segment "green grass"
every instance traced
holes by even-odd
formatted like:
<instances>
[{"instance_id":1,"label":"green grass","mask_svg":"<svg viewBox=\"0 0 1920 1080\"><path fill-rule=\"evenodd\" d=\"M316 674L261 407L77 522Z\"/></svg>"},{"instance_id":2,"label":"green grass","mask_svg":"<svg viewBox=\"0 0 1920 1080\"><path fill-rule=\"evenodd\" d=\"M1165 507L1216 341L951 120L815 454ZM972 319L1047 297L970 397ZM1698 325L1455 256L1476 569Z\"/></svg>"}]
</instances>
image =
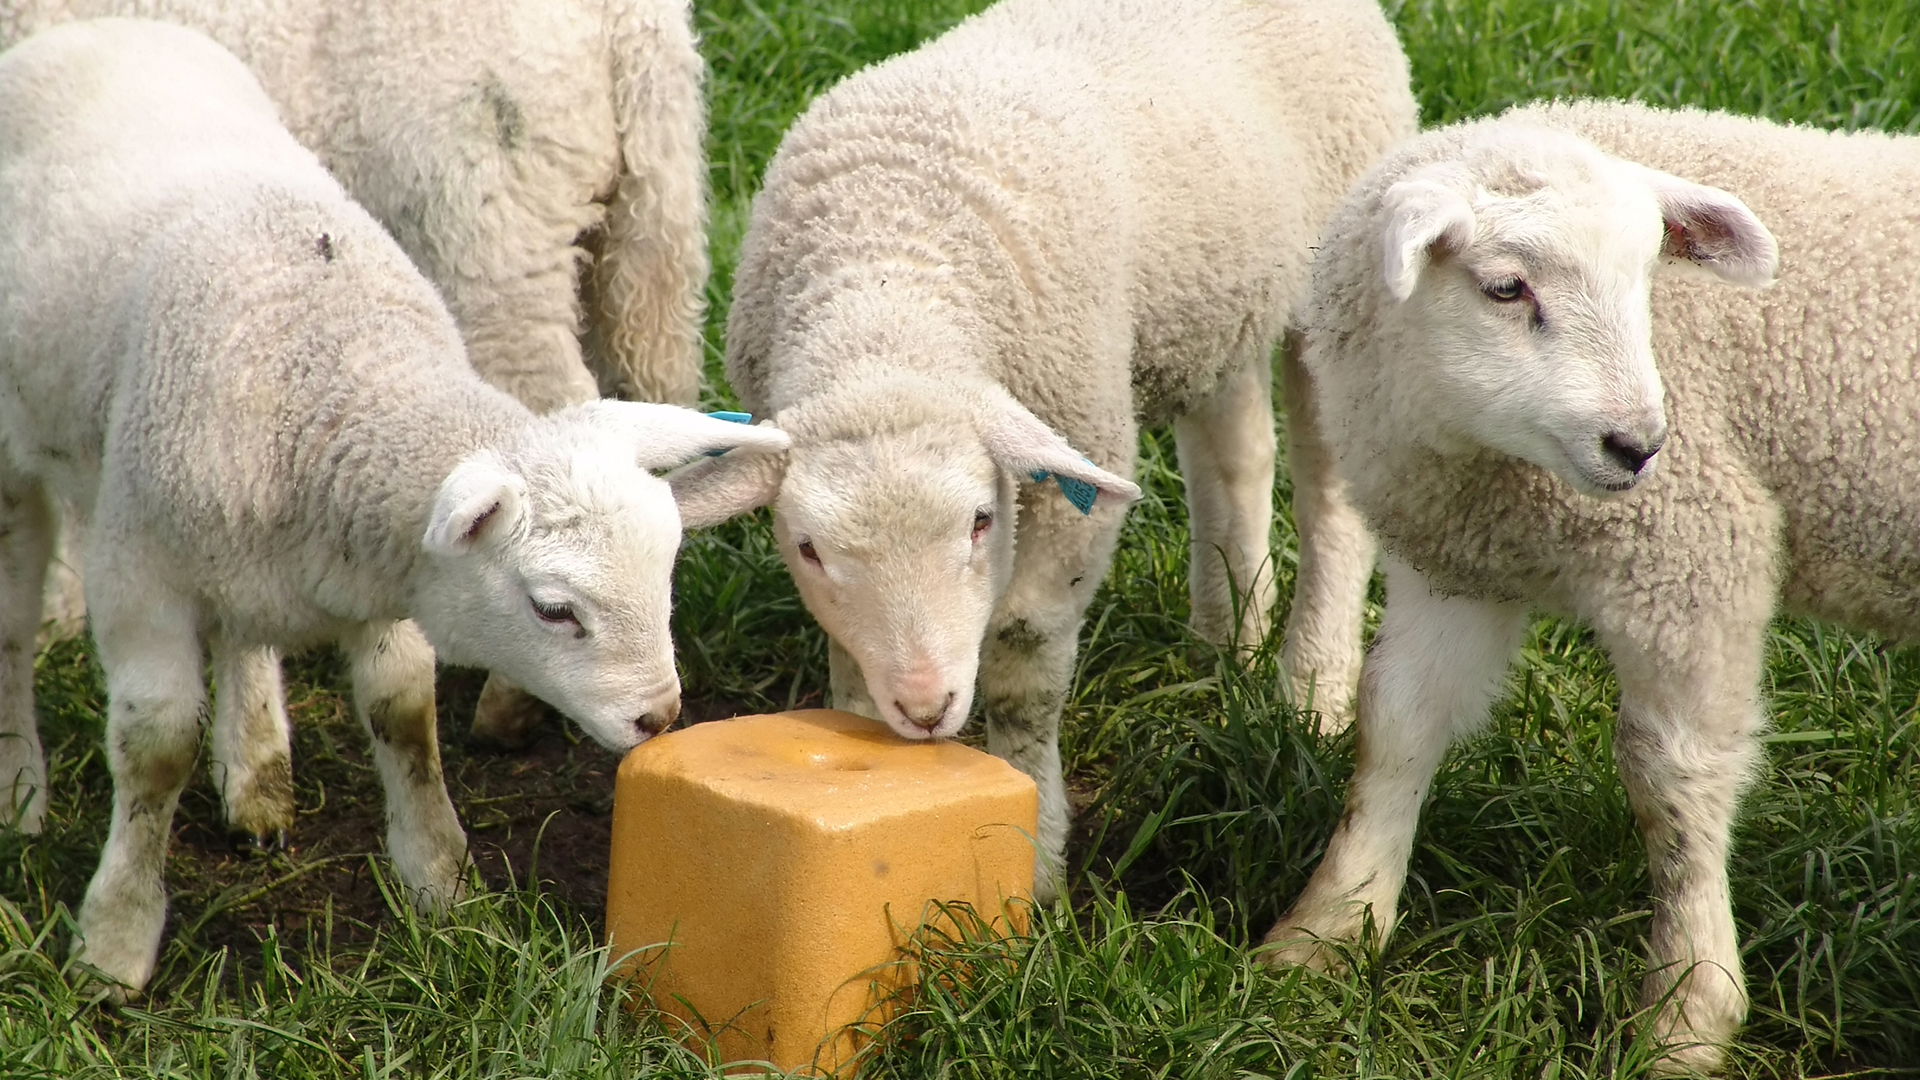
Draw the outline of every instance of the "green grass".
<instances>
[{"instance_id":1,"label":"green grass","mask_svg":"<svg viewBox=\"0 0 1920 1080\"><path fill-rule=\"evenodd\" d=\"M1247 950L1305 881L1339 813L1351 739L1323 739L1275 702L1272 642L1243 672L1185 632L1185 525L1165 432L1143 436L1145 500L1133 512L1114 571L1091 611L1064 743L1082 811L1074 909L1037 912L1031 935L1006 942L962 934L921 944L927 988L884 1033L871 1075L892 1078L1614 1077L1639 1075L1649 1053L1632 1026L1648 910L1645 864L1608 745L1617 691L1605 661L1578 627L1538 625L1488 735L1454 752L1438 777L1416 848L1401 927L1378 957L1356 950L1351 975L1268 974ZM432 926L396 909L349 921L322 902L299 922L220 937L223 914L305 866L296 855L248 879L180 880L161 973L146 1004L109 1015L73 994L61 970L70 920L104 833L105 770L98 747L101 688L83 646L65 646L41 657L38 687L54 765L54 823L43 840L0 837L0 1076L719 1076L673 1043L658 1015L615 1008L594 943L594 904L530 888L493 891ZM1730 872L1754 1009L1730 1067L1735 1077L1920 1076L1920 653L1826 627L1786 621L1771 637L1769 766L1745 805ZM1914 4L1480 1L1393 4L1428 123L1448 121L1547 94L1610 94L1733 109L1828 126L1920 126L1920 10ZM697 4L711 81L715 276L709 342L715 376L733 258L757 175L805 99L856 67L909 46L980 5L970 0L713 0ZM677 633L690 696L756 708L818 702L825 686L824 643L799 604L759 519L691 537L678 579ZM318 829L368 782L339 718L337 665L319 659L295 671L304 829ZM1290 522L1276 523L1283 586L1293 575ZM214 817L202 781L186 816Z\"/></svg>"},{"instance_id":2,"label":"green grass","mask_svg":"<svg viewBox=\"0 0 1920 1080\"><path fill-rule=\"evenodd\" d=\"M33 930L13 905L0 903L0 1069L10 1076L84 1077L149 1074L169 1078L350 1076L405 1077L705 1078L710 1067L671 1036L656 1013L623 1009L605 986L608 969L604 950L595 949L575 915L558 911L537 892L487 894L463 904L449 920L431 925L404 916L369 949L342 956L330 944L334 926L324 920L302 941L267 935L243 968L223 952L207 952L169 981L168 1000L111 1015L74 992L60 969L49 931L70 932L54 922Z\"/></svg>"}]
</instances>

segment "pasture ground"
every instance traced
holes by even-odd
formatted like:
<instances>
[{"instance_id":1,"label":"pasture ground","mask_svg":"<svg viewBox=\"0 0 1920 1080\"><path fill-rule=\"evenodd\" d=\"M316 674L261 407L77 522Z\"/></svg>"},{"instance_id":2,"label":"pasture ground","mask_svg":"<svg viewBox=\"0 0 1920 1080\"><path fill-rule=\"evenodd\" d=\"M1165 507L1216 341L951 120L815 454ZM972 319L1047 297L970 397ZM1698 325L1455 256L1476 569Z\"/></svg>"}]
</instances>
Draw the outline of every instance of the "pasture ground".
<instances>
[{"instance_id":1,"label":"pasture ground","mask_svg":"<svg viewBox=\"0 0 1920 1080\"><path fill-rule=\"evenodd\" d=\"M1029 939L928 943L929 992L884 1033L871 1077L977 1080L1000 1078L1610 1077L1639 1075L1647 1053L1631 1027L1648 915L1644 858L1610 760L1615 689L1604 660L1578 628L1542 621L1486 736L1454 752L1437 780L1415 854L1402 927L1377 959L1357 954L1352 975L1270 975L1245 952L1303 883L1338 815L1351 738L1322 739L1275 701L1272 642L1245 672L1192 640L1185 628L1185 526L1167 433L1143 436L1145 500L1133 512L1115 569L1091 612L1064 740L1080 812L1072 905L1040 914ZM76 908L103 838L111 789L100 750L102 687L85 641L45 652L36 667L42 722L53 763L52 814L43 838L0 835L0 1077L719 1077L664 1036L658 1016L615 1008L598 944L614 758L554 722L522 756L470 747L464 734L479 676L450 669L440 685L447 777L490 889L438 925L406 915L383 876L379 790L344 699L341 663L326 652L289 661L300 816L288 851L253 856L233 850L204 777L183 798L167 875L173 906L160 970L144 1003L111 1013L74 994L60 972ZM1920 1076L1920 653L1826 627L1783 621L1771 637L1769 766L1744 807L1731 876L1754 1008L1731 1065L1734 1077ZM1393 4L1429 123L1484 113L1536 95L1605 94L1724 108L1835 127L1920 128L1920 4L1819 0L1653 4L1598 0L1431 0ZM838 77L947 27L982 0L700 0L697 7L711 73L715 280L708 343L715 382L732 260L759 173L793 114ZM759 519L691 537L679 568L676 628L692 719L821 702L825 644L800 607ZM1283 587L1291 580L1291 523L1275 523Z\"/></svg>"}]
</instances>

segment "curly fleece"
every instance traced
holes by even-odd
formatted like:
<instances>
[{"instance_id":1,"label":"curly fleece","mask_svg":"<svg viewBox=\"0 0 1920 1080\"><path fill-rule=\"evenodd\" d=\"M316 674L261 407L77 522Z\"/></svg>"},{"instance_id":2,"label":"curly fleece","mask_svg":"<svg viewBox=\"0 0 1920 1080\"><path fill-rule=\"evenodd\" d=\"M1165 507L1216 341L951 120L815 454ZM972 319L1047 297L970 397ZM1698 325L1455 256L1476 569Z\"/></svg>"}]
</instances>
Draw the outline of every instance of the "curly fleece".
<instances>
[{"instance_id":1,"label":"curly fleece","mask_svg":"<svg viewBox=\"0 0 1920 1080\"><path fill-rule=\"evenodd\" d=\"M294 134L389 231L443 294L481 376L540 412L592 398L602 389L650 400L692 405L702 377L701 324L707 273L703 77L686 0L516 0L288 2L284 0L0 0L0 48L66 19L127 15L182 23L207 33L250 65Z\"/></svg>"},{"instance_id":2,"label":"curly fleece","mask_svg":"<svg viewBox=\"0 0 1920 1080\"><path fill-rule=\"evenodd\" d=\"M1377 224L1367 215L1386 186L1423 156L1446 154L1451 142L1427 141L1371 176L1329 228L1321 307L1311 314L1315 339L1338 344L1338 364L1376 373L1369 394L1321 402L1353 498L1388 547L1452 592L1490 599L1520 599L1592 621L1605 632L1661 639L1657 652L1674 656L1698 630L1701 610L1743 608L1764 621L1774 606L1907 639L1920 631L1920 475L1911 464L1920 433L1920 233L1911 223L1920 172L1920 141L1874 133L1835 133L1701 111L1669 111L1616 102L1573 102L1517 108L1493 123L1546 125L1582 136L1609 154L1728 191L1745 202L1779 240L1781 272L1772 287L1753 292L1706 281L1657 277L1651 295L1654 354L1665 386L1670 432L1657 475L1619 500L1590 500L1535 466L1485 455L1447 457L1397 438L1388 401L1392 368L1410 354L1378 310L1386 295L1363 284L1377 278Z\"/></svg>"},{"instance_id":3,"label":"curly fleece","mask_svg":"<svg viewBox=\"0 0 1920 1080\"><path fill-rule=\"evenodd\" d=\"M1359 753L1345 814L1304 896L1269 936L1280 959L1316 962L1319 936L1358 936L1360 908L1390 927L1421 797L1447 741L1483 720L1533 607L1587 622L1611 658L1622 690L1613 750L1646 847L1654 901L1644 999L1654 1037L1667 1045L1660 1072L1715 1068L1748 1008L1725 866L1738 797L1762 760L1764 651L1767 623L1781 609L1910 639L1920 632L1920 470L1920 231L1914 228L1920 140L1872 133L1833 133L1720 114L1603 101L1535 105L1429 134L1394 151L1360 184L1329 226L1314 282L1305 360L1348 493L1388 550L1388 603L1361 693ZM1778 280L1763 290L1661 274L1650 281L1650 347L1665 393L1666 439L1653 474L1617 498L1592 498L1541 467L1487 448L1419 438L1437 410L1414 391L1438 363L1400 315L1382 277L1387 191L1413 170L1503 146L1515 161L1543 142L1542 127L1579 136L1613 157L1730 193L1778 240ZM1709 263L1715 259L1670 218L1659 257ZM1583 252L1563 249L1546 257L1578 263ZM1474 157L1478 177L1500 164Z\"/></svg>"},{"instance_id":4,"label":"curly fleece","mask_svg":"<svg viewBox=\"0 0 1920 1080\"><path fill-rule=\"evenodd\" d=\"M775 417L796 443L785 491L850 433L877 446L982 448L1007 396L1109 476L1132 474L1138 423L1201 416L1178 433L1194 513L1194 625L1217 640L1258 640L1272 595L1268 550L1274 445L1269 386L1272 348L1294 316L1321 221L1374 156L1416 126L1407 66L1391 27L1371 0L1308 3L1297 0L1005 0L926 46L858 73L815 101L788 133L768 172L743 245L728 332L727 375L748 409ZM1072 510L1055 487L997 461L1022 486L1018 544L985 629L957 624L948 605L909 621L978 651L990 746L1036 777L1041 787L1042 847L1058 858L1068 816L1057 756L1057 722L1070 685L1079 622L1110 561L1121 515ZM1353 660L1321 669L1322 686L1357 672L1360 600L1372 559L1363 534L1343 554L1338 587L1325 590L1327 654ZM868 564L885 564L941 513L928 495L879 508ZM895 479L881 474L853 478L832 502L871 504ZM945 701L969 703L973 670L956 662L939 675L959 682ZM835 641L851 655L910 654L915 644L881 644ZM836 660L835 701L854 683ZM879 709L892 697L864 673ZM911 415L925 435L896 434ZM914 451L897 460L955 457ZM1237 612L1232 590L1252 596Z\"/></svg>"}]
</instances>

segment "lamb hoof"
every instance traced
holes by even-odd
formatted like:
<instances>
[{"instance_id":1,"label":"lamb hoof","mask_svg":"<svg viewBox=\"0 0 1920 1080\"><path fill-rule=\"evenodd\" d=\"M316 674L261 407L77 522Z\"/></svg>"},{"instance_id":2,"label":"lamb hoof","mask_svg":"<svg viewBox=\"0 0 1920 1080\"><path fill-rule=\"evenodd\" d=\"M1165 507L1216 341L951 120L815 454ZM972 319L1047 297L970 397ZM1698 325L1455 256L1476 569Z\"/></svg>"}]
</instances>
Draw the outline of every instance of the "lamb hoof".
<instances>
[{"instance_id":1,"label":"lamb hoof","mask_svg":"<svg viewBox=\"0 0 1920 1080\"><path fill-rule=\"evenodd\" d=\"M1746 997L1734 983L1699 968L1676 991L1658 977L1650 978L1648 986L1643 987L1643 1001L1651 1005L1651 1017L1640 1022L1651 1024L1653 1039L1660 1047L1661 1056L1650 1064L1649 1074L1662 1077L1710 1076L1725 1071L1725 1048L1739 1028L1746 1014Z\"/></svg>"},{"instance_id":2,"label":"lamb hoof","mask_svg":"<svg viewBox=\"0 0 1920 1080\"><path fill-rule=\"evenodd\" d=\"M1350 696L1335 701L1335 696L1309 678L1292 678L1282 675L1281 689L1283 697L1297 709L1311 716L1317 731L1323 738L1338 735L1351 726L1354 718L1353 702Z\"/></svg>"},{"instance_id":3,"label":"lamb hoof","mask_svg":"<svg viewBox=\"0 0 1920 1080\"><path fill-rule=\"evenodd\" d=\"M1347 970L1349 964L1343 948L1344 940L1315 932L1305 927L1289 924L1284 919L1265 935L1259 959L1270 967L1278 969L1301 967L1324 973L1336 974Z\"/></svg>"},{"instance_id":4,"label":"lamb hoof","mask_svg":"<svg viewBox=\"0 0 1920 1080\"><path fill-rule=\"evenodd\" d=\"M1330 737L1341 734L1351 726L1354 718L1351 708L1341 709L1321 709L1314 712L1316 730L1321 737Z\"/></svg>"},{"instance_id":5,"label":"lamb hoof","mask_svg":"<svg viewBox=\"0 0 1920 1080\"><path fill-rule=\"evenodd\" d=\"M1664 1052L1663 1056L1650 1064L1649 1074L1658 1077L1701 1077L1717 1075L1724 1071L1725 1055L1718 1045L1697 1043L1690 1045L1678 1046ZM1668 1037L1670 1041L1681 1038L1676 1034Z\"/></svg>"},{"instance_id":6,"label":"lamb hoof","mask_svg":"<svg viewBox=\"0 0 1920 1080\"><path fill-rule=\"evenodd\" d=\"M234 829L229 834L229 840L234 854L247 858L265 857L287 850L287 835L285 830L274 830L259 834L243 829Z\"/></svg>"},{"instance_id":7,"label":"lamb hoof","mask_svg":"<svg viewBox=\"0 0 1920 1080\"><path fill-rule=\"evenodd\" d=\"M550 708L544 703L498 674L489 674L478 701L470 730L471 737L479 744L505 750L522 750L534 740Z\"/></svg>"},{"instance_id":8,"label":"lamb hoof","mask_svg":"<svg viewBox=\"0 0 1920 1080\"><path fill-rule=\"evenodd\" d=\"M0 833L10 828L22 836L38 836L43 832L46 804L44 796L37 793L23 807L0 804Z\"/></svg>"},{"instance_id":9,"label":"lamb hoof","mask_svg":"<svg viewBox=\"0 0 1920 1080\"><path fill-rule=\"evenodd\" d=\"M284 840L295 819L293 779L288 758L277 756L256 766L251 775L236 778L231 773L226 810L230 834L234 837L237 850L240 834L256 839L260 848L284 847ZM280 840L276 846L268 841L276 837Z\"/></svg>"},{"instance_id":10,"label":"lamb hoof","mask_svg":"<svg viewBox=\"0 0 1920 1080\"><path fill-rule=\"evenodd\" d=\"M82 997L93 1000L109 1010L115 1010L140 1000L142 991L124 985L103 980L91 973L85 973L76 980L77 989Z\"/></svg>"},{"instance_id":11,"label":"lamb hoof","mask_svg":"<svg viewBox=\"0 0 1920 1080\"><path fill-rule=\"evenodd\" d=\"M407 894L416 913L427 918L443 918L452 907L480 891L476 868L466 857L463 850L460 856L438 860L422 874L423 880L418 883L408 883Z\"/></svg>"},{"instance_id":12,"label":"lamb hoof","mask_svg":"<svg viewBox=\"0 0 1920 1080\"><path fill-rule=\"evenodd\" d=\"M1036 906L1051 907L1065 891L1056 872L1051 872L1043 865L1037 869L1032 892L1032 900Z\"/></svg>"},{"instance_id":13,"label":"lamb hoof","mask_svg":"<svg viewBox=\"0 0 1920 1080\"><path fill-rule=\"evenodd\" d=\"M70 957L66 977L79 996L108 1010L115 1010L140 1000L143 995L143 987L120 981L120 977L97 966L94 958L82 952Z\"/></svg>"},{"instance_id":14,"label":"lamb hoof","mask_svg":"<svg viewBox=\"0 0 1920 1080\"><path fill-rule=\"evenodd\" d=\"M70 957L67 978L84 997L111 1007L119 1007L141 999L146 982L152 977L157 957L157 934L152 951L144 951L136 941L110 939L125 936L106 934L96 927L93 936L100 944L91 944L86 934L90 920L83 904L81 919L81 936L77 937ZM144 926L134 936L145 939Z\"/></svg>"}]
</instances>

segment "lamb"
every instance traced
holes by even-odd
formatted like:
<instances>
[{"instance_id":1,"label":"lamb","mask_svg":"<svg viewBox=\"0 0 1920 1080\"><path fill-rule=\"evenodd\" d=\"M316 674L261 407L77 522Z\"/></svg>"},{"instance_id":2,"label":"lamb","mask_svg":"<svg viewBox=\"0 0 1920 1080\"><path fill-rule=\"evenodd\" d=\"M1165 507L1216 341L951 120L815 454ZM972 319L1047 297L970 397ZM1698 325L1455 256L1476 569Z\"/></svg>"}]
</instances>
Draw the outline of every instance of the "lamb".
<instances>
[{"instance_id":1,"label":"lamb","mask_svg":"<svg viewBox=\"0 0 1920 1080\"><path fill-rule=\"evenodd\" d=\"M68 19L115 15L161 19L202 29L246 62L275 102L287 127L393 235L441 292L463 333L471 361L489 381L542 412L614 392L649 400L692 405L701 379L701 333L706 273L703 63L697 51L687 0L538 0L396 4L357 0L298 5L259 0L5 0L0 3L0 47ZM583 361L582 322L597 375Z\"/></svg>"},{"instance_id":2,"label":"lamb","mask_svg":"<svg viewBox=\"0 0 1920 1080\"><path fill-rule=\"evenodd\" d=\"M1600 101L1531 107L1431 133L1398 149L1356 188L1330 228L1314 276L1305 359L1341 476L1387 551L1388 605L1360 692L1358 759L1344 815L1307 890L1269 936L1281 961L1327 963L1321 939L1355 939L1368 909L1379 930L1391 929L1422 799L1448 744L1482 723L1534 608L1586 621L1612 660L1621 686L1615 757L1647 848L1654 900L1645 993L1669 1071L1715 1067L1748 1009L1725 864L1736 800L1761 765L1763 647L1768 620L1780 609L1907 639L1920 634L1920 485L1910 464L1920 429L1920 238L1912 229L1913 177L1920 174L1920 139L1783 127L1757 119ZM1671 280L1648 280L1657 265L1683 271Z\"/></svg>"},{"instance_id":3,"label":"lamb","mask_svg":"<svg viewBox=\"0 0 1920 1080\"><path fill-rule=\"evenodd\" d=\"M31 828L44 807L44 771L33 727L31 642L50 537L49 501L63 498L86 512L87 597L108 691L107 755L116 786L110 834L79 914L80 955L128 993L150 978L165 916L162 871L170 819L196 753L204 709L202 642L210 648L218 689L261 686L257 667L270 649L337 641L350 659L355 705L387 793L389 846L405 887L427 908L461 891L466 842L441 778L433 711L434 656L497 668L553 701L605 746L626 749L673 721L679 696L668 631L669 575L681 528L667 482L646 472L727 447L779 452L787 438L665 405L590 401L542 416L478 378L442 301L391 239L278 123L273 106L241 62L198 33L166 24L112 19L59 25L0 55L0 623L0 775L13 798L1 802ZM257 696L220 693L216 710L261 709Z\"/></svg>"},{"instance_id":4,"label":"lamb","mask_svg":"<svg viewBox=\"0 0 1920 1080\"><path fill-rule=\"evenodd\" d=\"M703 67L684 0L526 0L286 3L275 0L0 0L0 48L57 21L103 15L139 16L181 23L209 33L251 66L294 133L388 229L440 290L464 335L471 361L487 380L542 413L609 393L691 406L701 381L704 292L707 275ZM495 678L475 718L476 734L503 742L521 741L538 710L525 696ZM66 634L81 629L78 580L65 558L50 583L48 611Z\"/></svg>"},{"instance_id":5,"label":"lamb","mask_svg":"<svg viewBox=\"0 0 1920 1080\"><path fill-rule=\"evenodd\" d=\"M673 478L683 514L697 522L707 497L731 507L754 493L774 506L774 532L807 606L829 635L833 703L881 719L909 739L951 736L968 720L977 672L991 749L1039 782L1043 864L1060 866L1069 814L1057 745L1083 615L1110 563L1133 484L1137 423L1173 419L1193 517L1193 623L1213 641L1258 642L1275 592L1268 557L1274 457L1270 358L1293 310L1321 219L1375 156L1416 125L1407 66L1391 27L1372 1L1219 3L1214 0L1006 0L920 49L858 73L815 101L787 134L757 197L741 256L728 331L727 377L749 409L772 417L795 441L788 457L702 463ZM1341 702L1358 671L1360 605L1372 562L1370 542L1332 484L1306 411L1289 421L1303 534L1303 583L1291 617L1287 664L1303 693L1317 683L1323 706Z\"/></svg>"}]
</instances>

